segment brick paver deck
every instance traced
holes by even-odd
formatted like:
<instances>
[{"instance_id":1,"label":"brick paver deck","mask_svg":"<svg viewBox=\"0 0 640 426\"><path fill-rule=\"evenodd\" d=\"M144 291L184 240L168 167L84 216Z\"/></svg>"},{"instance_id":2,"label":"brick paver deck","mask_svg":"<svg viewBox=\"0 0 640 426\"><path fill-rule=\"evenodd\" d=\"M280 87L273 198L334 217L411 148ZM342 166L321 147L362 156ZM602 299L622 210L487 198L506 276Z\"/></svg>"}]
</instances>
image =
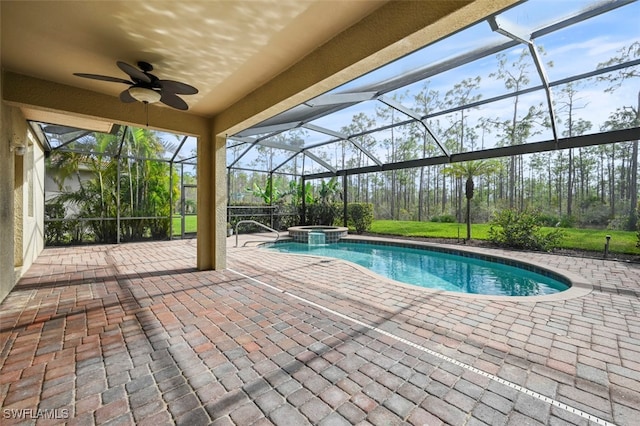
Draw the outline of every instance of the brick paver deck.
<instances>
[{"instance_id":1,"label":"brick paver deck","mask_svg":"<svg viewBox=\"0 0 640 426\"><path fill-rule=\"evenodd\" d=\"M273 253L253 248L229 248L227 271L197 271L195 267L195 240L47 249L0 307L0 399L2 424L76 424L293 425L314 424L435 425L640 424L640 264L527 253L495 252L571 272L594 287L577 297L530 301L465 297L429 291L376 278L357 267L340 261Z\"/></svg>"}]
</instances>

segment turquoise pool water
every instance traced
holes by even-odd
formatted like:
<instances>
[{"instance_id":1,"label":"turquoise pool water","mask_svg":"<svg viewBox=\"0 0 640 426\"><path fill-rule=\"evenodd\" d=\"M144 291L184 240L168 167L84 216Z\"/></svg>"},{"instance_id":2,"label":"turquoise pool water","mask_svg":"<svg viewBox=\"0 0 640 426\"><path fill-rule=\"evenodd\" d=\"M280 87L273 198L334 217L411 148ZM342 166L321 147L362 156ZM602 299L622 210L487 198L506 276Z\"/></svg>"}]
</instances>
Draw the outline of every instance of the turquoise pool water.
<instances>
[{"instance_id":1,"label":"turquoise pool water","mask_svg":"<svg viewBox=\"0 0 640 426\"><path fill-rule=\"evenodd\" d=\"M416 248L347 242L314 247L304 243L284 242L265 245L265 249L288 253L317 255L341 259L355 263L394 280L418 286L441 290L474 294L517 296L529 296L550 294L560 292L569 288L566 284L546 275L513 266L470 257Z\"/></svg>"}]
</instances>

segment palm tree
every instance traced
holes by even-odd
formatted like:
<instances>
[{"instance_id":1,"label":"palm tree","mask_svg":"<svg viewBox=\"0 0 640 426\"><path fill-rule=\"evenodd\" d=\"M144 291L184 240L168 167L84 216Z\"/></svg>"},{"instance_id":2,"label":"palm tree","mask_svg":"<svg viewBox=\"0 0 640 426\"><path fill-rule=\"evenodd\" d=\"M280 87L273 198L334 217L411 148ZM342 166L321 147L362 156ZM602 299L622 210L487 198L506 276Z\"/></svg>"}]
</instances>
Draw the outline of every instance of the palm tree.
<instances>
[{"instance_id":1,"label":"palm tree","mask_svg":"<svg viewBox=\"0 0 640 426\"><path fill-rule=\"evenodd\" d=\"M474 195L474 183L473 178L479 176L495 173L500 168L500 163L494 160L473 160L465 162L450 164L443 169L444 174L453 176L459 178L466 178L465 188L466 204L466 210L467 240L471 240L471 217L470 213L471 201Z\"/></svg>"},{"instance_id":2,"label":"palm tree","mask_svg":"<svg viewBox=\"0 0 640 426\"><path fill-rule=\"evenodd\" d=\"M153 238L161 239L167 237L170 231L170 191L176 198L178 193L178 180L174 179L174 186L170 189L169 166L165 162L150 160L160 158L170 147L168 143L158 138L156 134L145 129L133 129L122 142L122 135L115 135L96 133L79 142L87 153L55 151L49 159L49 168L56 171L56 180L62 193L57 199L61 203L73 204L77 210L79 217L99 219L88 222L87 227L91 229L96 242L116 242L118 230L116 221L110 220L119 216L121 212L127 212L129 216L138 218L128 220L121 224L120 230L125 240L144 238L149 232ZM64 188L65 182L75 175L77 179L79 188L75 190ZM82 169L90 174L89 178L81 179L78 171ZM121 149L123 155L118 159L118 153ZM124 166L121 173L118 166Z\"/></svg>"},{"instance_id":3,"label":"palm tree","mask_svg":"<svg viewBox=\"0 0 640 426\"><path fill-rule=\"evenodd\" d=\"M328 182L322 181L318 193L319 216L319 224L332 226L338 212L334 203L342 198L342 196L339 183L335 177L332 177Z\"/></svg>"}]
</instances>

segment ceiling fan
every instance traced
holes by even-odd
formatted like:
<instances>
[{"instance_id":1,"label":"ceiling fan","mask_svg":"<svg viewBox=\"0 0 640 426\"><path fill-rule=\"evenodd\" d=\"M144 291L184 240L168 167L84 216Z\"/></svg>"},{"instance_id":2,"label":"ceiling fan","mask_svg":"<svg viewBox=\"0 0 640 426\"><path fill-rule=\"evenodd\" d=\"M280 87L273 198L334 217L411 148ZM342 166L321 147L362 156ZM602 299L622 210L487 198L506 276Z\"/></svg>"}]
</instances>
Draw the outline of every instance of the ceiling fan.
<instances>
[{"instance_id":1,"label":"ceiling fan","mask_svg":"<svg viewBox=\"0 0 640 426\"><path fill-rule=\"evenodd\" d=\"M147 62L141 61L137 62L138 68L121 61L117 61L117 66L130 77L130 80L115 77L83 73L73 73L77 76L97 80L128 84L129 88L120 93L120 100L125 103L129 103L137 101L147 104L154 103L159 101L170 107L181 110L187 110L189 105L177 95L190 95L198 93L198 90L192 86L181 82L170 80L162 80L151 73L153 66Z\"/></svg>"}]
</instances>

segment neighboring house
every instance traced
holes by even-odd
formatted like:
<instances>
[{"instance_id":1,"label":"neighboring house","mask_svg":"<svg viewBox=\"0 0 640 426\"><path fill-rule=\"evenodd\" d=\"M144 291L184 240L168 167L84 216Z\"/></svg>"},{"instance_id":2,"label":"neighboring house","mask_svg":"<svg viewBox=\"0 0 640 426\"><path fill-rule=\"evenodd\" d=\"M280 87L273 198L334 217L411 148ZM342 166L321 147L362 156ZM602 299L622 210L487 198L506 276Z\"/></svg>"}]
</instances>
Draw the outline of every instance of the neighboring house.
<instances>
[{"instance_id":1,"label":"neighboring house","mask_svg":"<svg viewBox=\"0 0 640 426\"><path fill-rule=\"evenodd\" d=\"M80 165L78 172L64 179L61 189L59 183L60 179L60 174L58 169L46 165L45 168L44 195L45 204L54 200L61 194L65 193L74 192L80 189L80 183L85 182L93 178L93 175L86 165ZM79 213L77 207L72 205L67 204L65 218L76 216Z\"/></svg>"}]
</instances>

